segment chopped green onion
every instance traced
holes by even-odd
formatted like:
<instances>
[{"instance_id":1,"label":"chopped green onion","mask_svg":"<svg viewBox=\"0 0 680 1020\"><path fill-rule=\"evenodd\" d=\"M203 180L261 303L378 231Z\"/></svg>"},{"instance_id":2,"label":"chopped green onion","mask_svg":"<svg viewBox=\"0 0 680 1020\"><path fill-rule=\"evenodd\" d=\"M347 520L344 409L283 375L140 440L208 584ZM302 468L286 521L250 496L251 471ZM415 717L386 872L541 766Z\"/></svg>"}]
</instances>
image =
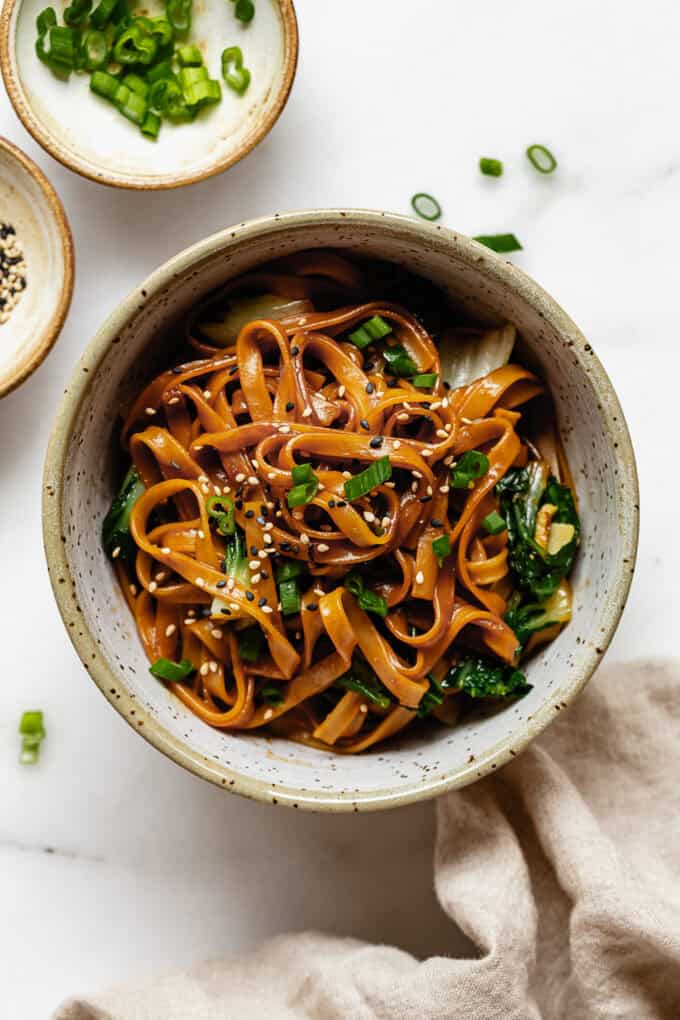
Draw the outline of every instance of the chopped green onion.
<instances>
[{"instance_id":1,"label":"chopped green onion","mask_svg":"<svg viewBox=\"0 0 680 1020\"><path fill-rule=\"evenodd\" d=\"M497 159L493 158L480 157L479 166L481 173L485 175L498 177L503 174L503 162Z\"/></svg>"},{"instance_id":2,"label":"chopped green onion","mask_svg":"<svg viewBox=\"0 0 680 1020\"><path fill-rule=\"evenodd\" d=\"M149 672L157 678L173 682L179 682L195 672L196 667L187 659L182 659L179 663L162 657L154 662L149 668Z\"/></svg>"},{"instance_id":3,"label":"chopped green onion","mask_svg":"<svg viewBox=\"0 0 680 1020\"><path fill-rule=\"evenodd\" d=\"M124 30L114 44L113 55L114 61L123 65L137 64L148 65L152 63L157 53L158 47L157 41L148 31L141 18L135 18L129 27Z\"/></svg>"},{"instance_id":4,"label":"chopped green onion","mask_svg":"<svg viewBox=\"0 0 680 1020\"><path fill-rule=\"evenodd\" d=\"M348 339L361 350L373 342L378 340L386 336L392 332L392 326L380 316L376 315L366 321L358 328L349 334Z\"/></svg>"},{"instance_id":5,"label":"chopped green onion","mask_svg":"<svg viewBox=\"0 0 680 1020\"><path fill-rule=\"evenodd\" d=\"M253 0L236 0L234 16L244 24L248 24L253 18L255 14L255 8Z\"/></svg>"},{"instance_id":6,"label":"chopped green onion","mask_svg":"<svg viewBox=\"0 0 680 1020\"><path fill-rule=\"evenodd\" d=\"M440 567L442 566L444 559L451 553L451 546L449 534L444 534L432 541L432 548Z\"/></svg>"},{"instance_id":7,"label":"chopped green onion","mask_svg":"<svg viewBox=\"0 0 680 1020\"><path fill-rule=\"evenodd\" d=\"M280 686L270 683L262 686L258 692L263 701L267 704L273 706L278 706L283 703L284 698Z\"/></svg>"},{"instance_id":8,"label":"chopped green onion","mask_svg":"<svg viewBox=\"0 0 680 1020\"><path fill-rule=\"evenodd\" d=\"M293 484L302 484L313 481L316 476L315 476L310 463L305 463L301 465L294 465L291 472Z\"/></svg>"},{"instance_id":9,"label":"chopped green onion","mask_svg":"<svg viewBox=\"0 0 680 1020\"><path fill-rule=\"evenodd\" d=\"M180 47L175 51L179 62L182 67L199 66L203 65L203 57L199 48L194 44L188 44Z\"/></svg>"},{"instance_id":10,"label":"chopped green onion","mask_svg":"<svg viewBox=\"0 0 680 1020\"><path fill-rule=\"evenodd\" d=\"M236 525L233 535L230 536L225 548L224 571L227 576L233 577L245 585L249 582L249 572L247 550L244 531Z\"/></svg>"},{"instance_id":11,"label":"chopped green onion","mask_svg":"<svg viewBox=\"0 0 680 1020\"><path fill-rule=\"evenodd\" d=\"M229 87L239 95L242 96L248 88L251 78L251 74L247 67L243 66L243 55L239 46L225 48L221 56L221 61L222 75L225 82Z\"/></svg>"},{"instance_id":12,"label":"chopped green onion","mask_svg":"<svg viewBox=\"0 0 680 1020\"><path fill-rule=\"evenodd\" d=\"M489 468L489 460L485 454L475 449L464 453L453 467L451 477L451 487L458 489L467 489L472 488L473 481L485 475Z\"/></svg>"},{"instance_id":13,"label":"chopped green onion","mask_svg":"<svg viewBox=\"0 0 680 1020\"><path fill-rule=\"evenodd\" d=\"M148 71L146 77L148 82L152 84L161 79L173 79L174 76L172 60L168 59L159 62L151 67Z\"/></svg>"},{"instance_id":14,"label":"chopped green onion","mask_svg":"<svg viewBox=\"0 0 680 1020\"><path fill-rule=\"evenodd\" d=\"M106 35L102 31L90 30L83 35L81 42L81 46L83 57L83 65L86 70L91 71L95 71L100 70L105 67L108 62L110 49Z\"/></svg>"},{"instance_id":15,"label":"chopped green onion","mask_svg":"<svg viewBox=\"0 0 680 1020\"><path fill-rule=\"evenodd\" d=\"M150 35L156 39L160 49L167 47L174 41L174 31L173 27L165 17L158 16L150 19L143 19L148 22L147 29Z\"/></svg>"},{"instance_id":16,"label":"chopped green onion","mask_svg":"<svg viewBox=\"0 0 680 1020\"><path fill-rule=\"evenodd\" d=\"M103 71L96 71L92 76L90 80L90 90L101 97L113 100L120 84L117 78Z\"/></svg>"},{"instance_id":17,"label":"chopped green onion","mask_svg":"<svg viewBox=\"0 0 680 1020\"><path fill-rule=\"evenodd\" d=\"M167 19L175 31L182 33L186 32L191 28L192 16L192 0L167 0L166 5L166 9Z\"/></svg>"},{"instance_id":18,"label":"chopped green onion","mask_svg":"<svg viewBox=\"0 0 680 1020\"><path fill-rule=\"evenodd\" d=\"M494 535L499 534L506 529L506 521L498 511L494 510L483 518L482 525L489 535Z\"/></svg>"},{"instance_id":19,"label":"chopped green onion","mask_svg":"<svg viewBox=\"0 0 680 1020\"><path fill-rule=\"evenodd\" d=\"M218 82L210 79L207 70L204 66L183 67L179 72L178 80L188 107L197 107L207 103L218 102L221 98L221 88Z\"/></svg>"},{"instance_id":20,"label":"chopped green onion","mask_svg":"<svg viewBox=\"0 0 680 1020\"><path fill-rule=\"evenodd\" d=\"M303 563L297 560L290 559L286 559L276 565L276 578L277 582L284 582L299 577L304 571L304 567Z\"/></svg>"},{"instance_id":21,"label":"chopped green onion","mask_svg":"<svg viewBox=\"0 0 680 1020\"><path fill-rule=\"evenodd\" d=\"M44 57L40 58L50 66L53 71L64 73L69 72L75 67L77 48L75 31L70 28L57 26L49 29L49 50L44 51L44 38L42 43ZM39 38L37 45L41 43Z\"/></svg>"},{"instance_id":22,"label":"chopped green onion","mask_svg":"<svg viewBox=\"0 0 680 1020\"><path fill-rule=\"evenodd\" d=\"M388 456L383 456L375 461L367 468L344 482L344 492L347 499L351 501L360 498L390 479L392 474L392 467Z\"/></svg>"},{"instance_id":23,"label":"chopped green onion","mask_svg":"<svg viewBox=\"0 0 680 1020\"><path fill-rule=\"evenodd\" d=\"M159 116L153 112L148 111L144 121L139 128L143 134L154 139L158 137L161 125L161 120Z\"/></svg>"},{"instance_id":24,"label":"chopped green onion","mask_svg":"<svg viewBox=\"0 0 680 1020\"><path fill-rule=\"evenodd\" d=\"M418 366L410 356L402 344L395 344L394 345L386 346L383 351L383 357L386 363L386 371L395 376L402 377L413 376L417 371Z\"/></svg>"},{"instance_id":25,"label":"chopped green onion","mask_svg":"<svg viewBox=\"0 0 680 1020\"><path fill-rule=\"evenodd\" d=\"M411 201L412 208L420 217L429 221L434 221L440 218L442 214L442 209L438 201L432 195L425 193L417 193L412 196Z\"/></svg>"},{"instance_id":26,"label":"chopped green onion","mask_svg":"<svg viewBox=\"0 0 680 1020\"><path fill-rule=\"evenodd\" d=\"M297 578L293 577L279 582L279 597L281 605L281 611L284 616L291 615L300 612L301 604L301 599L299 585Z\"/></svg>"},{"instance_id":27,"label":"chopped green onion","mask_svg":"<svg viewBox=\"0 0 680 1020\"><path fill-rule=\"evenodd\" d=\"M425 389L435 387L437 380L437 373L421 373L412 377L411 382L414 387Z\"/></svg>"},{"instance_id":28,"label":"chopped green onion","mask_svg":"<svg viewBox=\"0 0 680 1020\"><path fill-rule=\"evenodd\" d=\"M514 234L510 233L509 234L487 235L478 235L472 239L496 252L505 253L522 250L522 246Z\"/></svg>"},{"instance_id":29,"label":"chopped green onion","mask_svg":"<svg viewBox=\"0 0 680 1020\"><path fill-rule=\"evenodd\" d=\"M114 96L114 103L119 111L128 119L134 123L141 126L145 120L147 109L147 102L145 98L139 95L123 84L120 84Z\"/></svg>"},{"instance_id":30,"label":"chopped green onion","mask_svg":"<svg viewBox=\"0 0 680 1020\"><path fill-rule=\"evenodd\" d=\"M259 659L264 643L264 635L261 629L257 626L253 626L239 632L237 638L239 654L244 661L254 663Z\"/></svg>"},{"instance_id":31,"label":"chopped green onion","mask_svg":"<svg viewBox=\"0 0 680 1020\"><path fill-rule=\"evenodd\" d=\"M538 172L545 174L550 174L557 168L557 162L554 156L545 146L538 144L533 144L527 148L526 154L530 162Z\"/></svg>"},{"instance_id":32,"label":"chopped green onion","mask_svg":"<svg viewBox=\"0 0 680 1020\"><path fill-rule=\"evenodd\" d=\"M318 490L318 479L308 483L297 485L290 489L287 495L287 499L288 507L292 509L296 507L308 504L313 500Z\"/></svg>"},{"instance_id":33,"label":"chopped green onion","mask_svg":"<svg viewBox=\"0 0 680 1020\"><path fill-rule=\"evenodd\" d=\"M90 20L91 25L96 29L101 30L108 24L118 5L118 0L102 0L94 10L91 15Z\"/></svg>"},{"instance_id":34,"label":"chopped green onion","mask_svg":"<svg viewBox=\"0 0 680 1020\"><path fill-rule=\"evenodd\" d=\"M39 758L41 742L46 735L43 719L43 711L27 711L22 714L18 730L22 738L21 748L19 760L21 764L36 764Z\"/></svg>"},{"instance_id":35,"label":"chopped green onion","mask_svg":"<svg viewBox=\"0 0 680 1020\"><path fill-rule=\"evenodd\" d=\"M71 4L64 9L63 16L65 24L69 26L77 26L83 23L88 17L90 13L92 5L92 0L72 0Z\"/></svg>"},{"instance_id":36,"label":"chopped green onion","mask_svg":"<svg viewBox=\"0 0 680 1020\"><path fill-rule=\"evenodd\" d=\"M364 583L362 578L358 571L353 570L344 578L344 587L353 595L358 598L358 597L364 590Z\"/></svg>"},{"instance_id":37,"label":"chopped green onion","mask_svg":"<svg viewBox=\"0 0 680 1020\"><path fill-rule=\"evenodd\" d=\"M143 98L147 97L149 90L149 86L147 82L137 74L129 73L122 78L122 84Z\"/></svg>"},{"instance_id":38,"label":"chopped green onion","mask_svg":"<svg viewBox=\"0 0 680 1020\"><path fill-rule=\"evenodd\" d=\"M216 526L219 533L225 536L234 534L235 530L234 503L230 497L220 496L211 496L206 499L206 509L209 515L216 520Z\"/></svg>"}]
</instances>

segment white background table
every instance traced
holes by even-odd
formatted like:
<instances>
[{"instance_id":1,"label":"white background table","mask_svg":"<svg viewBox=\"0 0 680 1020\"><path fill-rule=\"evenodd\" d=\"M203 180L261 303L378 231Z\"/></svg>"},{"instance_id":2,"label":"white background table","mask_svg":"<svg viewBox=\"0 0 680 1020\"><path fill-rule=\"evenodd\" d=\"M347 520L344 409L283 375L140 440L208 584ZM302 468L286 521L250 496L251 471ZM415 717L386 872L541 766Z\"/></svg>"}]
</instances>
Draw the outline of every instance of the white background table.
<instances>
[{"instance_id":1,"label":"white background table","mask_svg":"<svg viewBox=\"0 0 680 1020\"><path fill-rule=\"evenodd\" d=\"M473 234L514 230L526 247L514 260L540 281L579 323L603 360L623 401L636 447L644 497L639 567L628 607L609 659L673 652L680 556L677 539L678 325L680 210L680 123L677 115L679 10L668 0L636 5L578 0L557 4L424 0L298 0L302 58L288 107L269 138L243 162L217 179L171 193L128 193L91 184L62 168L32 142L0 94L0 131L32 155L56 185L70 218L77 252L77 283L69 319L53 354L29 382L0 403L0 588L1 618L0 745L0 1014L14 1020L42 1020L64 995L250 945L268 934L309 927L394 942L419 954L460 951L461 941L438 909L431 887L433 808L428 804L370 816L323 817L261 806L220 792L166 760L130 730L103 699L79 664L61 625L47 579L41 543L40 506L42 460L54 412L77 357L105 316L131 288L169 256L222 226L279 210L351 205L408 212L411 193L429 190L442 201L446 224ZM23 709L43 708L49 733L38 768L19 767L16 727ZM537 175L522 156L527 143L547 143L561 163L552 178ZM476 167L479 155L503 157L507 171L501 180L482 178Z\"/></svg>"}]
</instances>

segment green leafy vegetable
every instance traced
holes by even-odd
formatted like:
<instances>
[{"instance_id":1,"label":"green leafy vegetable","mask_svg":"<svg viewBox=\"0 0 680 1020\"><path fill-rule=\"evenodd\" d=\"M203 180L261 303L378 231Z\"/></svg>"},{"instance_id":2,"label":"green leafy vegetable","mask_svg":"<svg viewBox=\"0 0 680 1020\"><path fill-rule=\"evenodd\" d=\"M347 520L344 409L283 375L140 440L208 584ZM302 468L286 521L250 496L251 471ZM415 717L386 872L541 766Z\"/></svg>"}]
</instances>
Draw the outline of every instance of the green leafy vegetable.
<instances>
[{"instance_id":1,"label":"green leafy vegetable","mask_svg":"<svg viewBox=\"0 0 680 1020\"><path fill-rule=\"evenodd\" d=\"M149 672L156 677L164 680L176 682L186 678L195 671L195 667L189 660L183 659L179 662L177 662L161 657L154 662L149 668Z\"/></svg>"},{"instance_id":2,"label":"green leafy vegetable","mask_svg":"<svg viewBox=\"0 0 680 1020\"><path fill-rule=\"evenodd\" d=\"M417 371L418 366L401 344L394 344L384 348L382 355L386 364L386 372L394 376L403 377L413 376Z\"/></svg>"},{"instance_id":3,"label":"green leafy vegetable","mask_svg":"<svg viewBox=\"0 0 680 1020\"><path fill-rule=\"evenodd\" d=\"M392 700L387 690L373 672L362 656L355 655L352 661L352 668L335 682L335 686L346 691L352 691L361 695L374 704L383 709L390 708Z\"/></svg>"},{"instance_id":4,"label":"green leafy vegetable","mask_svg":"<svg viewBox=\"0 0 680 1020\"><path fill-rule=\"evenodd\" d=\"M289 579L279 582L279 597L281 605L281 611L284 616L296 614L301 610L301 596L298 579L294 577Z\"/></svg>"},{"instance_id":5,"label":"green leafy vegetable","mask_svg":"<svg viewBox=\"0 0 680 1020\"><path fill-rule=\"evenodd\" d=\"M496 487L508 531L509 556L508 561L519 587L529 591L539 603L550 597L556 590L561 580L570 572L579 541L580 525L571 490L557 482L555 478L547 478L547 469L542 462L532 462L528 467L511 469ZM549 503L556 507L553 522L573 526L573 537L552 554L535 540L536 521L540 507Z\"/></svg>"},{"instance_id":6,"label":"green leafy vegetable","mask_svg":"<svg viewBox=\"0 0 680 1020\"><path fill-rule=\"evenodd\" d=\"M264 635L261 629L257 626L253 626L238 632L237 640L239 653L242 659L247 662L253 663L257 662L261 654L264 644Z\"/></svg>"},{"instance_id":7,"label":"green leafy vegetable","mask_svg":"<svg viewBox=\"0 0 680 1020\"><path fill-rule=\"evenodd\" d=\"M555 625L568 622L571 617L571 597L567 582L562 580L553 594L543 602L524 602L520 592L515 592L508 601L508 605L504 618L517 637L519 645L523 648L533 634Z\"/></svg>"},{"instance_id":8,"label":"green leafy vegetable","mask_svg":"<svg viewBox=\"0 0 680 1020\"><path fill-rule=\"evenodd\" d=\"M234 578L248 587L250 574L249 574L247 550L244 533L239 526L235 526L234 532L226 546L224 565L226 575Z\"/></svg>"},{"instance_id":9,"label":"green leafy vegetable","mask_svg":"<svg viewBox=\"0 0 680 1020\"><path fill-rule=\"evenodd\" d=\"M417 708L417 717L423 718L430 714L434 709L443 704L444 700L444 685L431 674L427 674L427 678L429 682L429 689L423 696Z\"/></svg>"},{"instance_id":10,"label":"green leafy vegetable","mask_svg":"<svg viewBox=\"0 0 680 1020\"><path fill-rule=\"evenodd\" d=\"M102 541L106 553L113 558L119 557L127 565L131 567L136 557L137 549L129 530L130 518L134 505L145 490L144 486L133 464L127 472L120 489L111 506L102 524Z\"/></svg>"},{"instance_id":11,"label":"green leafy vegetable","mask_svg":"<svg viewBox=\"0 0 680 1020\"><path fill-rule=\"evenodd\" d=\"M265 704L275 707L281 705L284 699L282 689L278 684L266 683L258 691L260 697Z\"/></svg>"},{"instance_id":12,"label":"green leafy vegetable","mask_svg":"<svg viewBox=\"0 0 680 1020\"><path fill-rule=\"evenodd\" d=\"M472 698L491 697L510 697L525 694L532 688L521 671L483 656L468 656L450 670L446 678L446 686L460 689Z\"/></svg>"},{"instance_id":13,"label":"green leafy vegetable","mask_svg":"<svg viewBox=\"0 0 680 1020\"><path fill-rule=\"evenodd\" d=\"M344 490L346 498L351 501L360 498L390 479L392 474L391 464L388 456L383 456L375 461L367 468L352 478L344 481Z\"/></svg>"},{"instance_id":14,"label":"green leafy vegetable","mask_svg":"<svg viewBox=\"0 0 680 1020\"><path fill-rule=\"evenodd\" d=\"M387 614L388 610L388 605L385 599L376 593L365 588L364 582L358 571L351 571L345 579L344 585L357 600L358 606L365 611L373 613L384 618Z\"/></svg>"},{"instance_id":15,"label":"green leafy vegetable","mask_svg":"<svg viewBox=\"0 0 680 1020\"><path fill-rule=\"evenodd\" d=\"M318 491L319 485L318 477L314 473L310 464L306 463L301 465L297 465L292 468L291 474L294 485L289 491L287 495L287 501L289 508L305 505L313 500Z\"/></svg>"},{"instance_id":16,"label":"green leafy vegetable","mask_svg":"<svg viewBox=\"0 0 680 1020\"><path fill-rule=\"evenodd\" d=\"M455 489L468 489L472 487L474 481L488 472L489 466L489 461L485 454L476 450L471 450L464 452L452 469L451 478L451 486Z\"/></svg>"}]
</instances>

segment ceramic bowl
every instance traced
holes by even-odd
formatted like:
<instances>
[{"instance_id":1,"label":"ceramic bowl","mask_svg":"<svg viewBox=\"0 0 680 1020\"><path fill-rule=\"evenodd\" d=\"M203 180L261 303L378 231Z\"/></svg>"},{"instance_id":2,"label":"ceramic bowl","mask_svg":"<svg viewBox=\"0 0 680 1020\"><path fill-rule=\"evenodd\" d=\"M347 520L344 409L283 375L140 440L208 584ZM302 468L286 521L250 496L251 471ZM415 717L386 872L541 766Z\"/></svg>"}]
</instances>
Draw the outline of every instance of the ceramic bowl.
<instances>
[{"instance_id":1,"label":"ceramic bowl","mask_svg":"<svg viewBox=\"0 0 680 1020\"><path fill-rule=\"evenodd\" d=\"M0 224L9 223L16 230L16 241L22 250L26 267L26 287L7 321L0 324L0 398L17 387L38 367L57 339L69 309L73 289L74 273L73 245L69 225L61 203L54 189L40 169L22 152L4 138L0 138Z\"/></svg>"},{"instance_id":2,"label":"ceramic bowl","mask_svg":"<svg viewBox=\"0 0 680 1020\"><path fill-rule=\"evenodd\" d=\"M616 628L628 591L636 555L638 492L634 457L625 421L610 381L588 342L558 305L524 273L465 236L401 216L365 211L315 211L275 216L227 229L184 251L161 267L119 306L86 350L67 390L49 445L44 483L44 534L51 579L62 616L81 660L106 698L141 735L178 763L220 786L264 801L318 810L345 811L386 808L426 798L474 781L518 754L579 692L594 671ZM486 321L511 320L520 330L527 353L554 393L562 437L576 476L584 538L573 577L575 611L571 624L527 666L533 689L526 697L486 716L472 716L456 728L432 725L361 756L339 756L271 737L214 731L189 712L152 677L136 631L100 542L101 521L116 488L114 424L118 411L162 363L164 337L181 315L216 286L268 259L315 247L331 248L392 261L434 281L475 318Z\"/></svg>"},{"instance_id":3,"label":"ceramic bowl","mask_svg":"<svg viewBox=\"0 0 680 1020\"><path fill-rule=\"evenodd\" d=\"M108 102L90 93L88 75L72 75L68 82L59 79L35 56L36 17L45 6L44 0L6 0L0 19L0 65L8 95L24 126L51 155L71 169L97 182L119 187L139 189L167 189L193 183L223 171L248 154L271 129L285 105L295 75L298 46L297 24L292 0L258 0L255 19L246 27L236 20L228 0L203 0L194 2L191 41L199 44L212 76L221 80L220 59L224 47L239 45L253 77L243 98L224 85L222 102L199 114L194 123L175 126L164 124L156 143L148 140ZM144 9L154 16L164 10L158 0L154 0ZM61 24L65 3L55 5Z\"/></svg>"}]
</instances>

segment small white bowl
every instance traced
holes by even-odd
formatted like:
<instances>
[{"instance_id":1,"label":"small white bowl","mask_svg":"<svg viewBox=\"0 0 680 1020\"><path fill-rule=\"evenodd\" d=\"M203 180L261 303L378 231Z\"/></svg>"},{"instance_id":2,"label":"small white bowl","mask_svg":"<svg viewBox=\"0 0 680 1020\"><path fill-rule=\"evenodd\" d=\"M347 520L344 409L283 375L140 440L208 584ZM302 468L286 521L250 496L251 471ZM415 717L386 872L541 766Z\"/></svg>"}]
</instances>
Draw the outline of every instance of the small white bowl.
<instances>
[{"instance_id":1,"label":"small white bowl","mask_svg":"<svg viewBox=\"0 0 680 1020\"><path fill-rule=\"evenodd\" d=\"M349 811L387 808L430 797L474 781L516 756L577 695L593 673L616 628L629 589L637 547L638 492L634 456L622 411L611 383L588 342L558 305L526 274L472 240L441 227L386 213L348 210L326 210L273 216L227 229L186 250L162 266L121 303L86 350L66 392L47 452L43 508L44 536L50 576L64 622L81 659L106 698L142 736L178 763L219 786L260 800L320 811ZM167 361L166 344L180 318L209 292L266 260L313 248L334 249L395 262L440 285L455 304L480 321L511 321L518 327L526 353L553 393L560 431L575 478L582 524L582 542L572 579L575 603L574 618L559 635L527 664L532 692L498 711L469 715L457 727L424 726L360 756L340 756L263 734L240 734L211 729L152 677L131 615L101 544L101 522L117 485L115 421L120 410Z\"/></svg>"},{"instance_id":2,"label":"small white bowl","mask_svg":"<svg viewBox=\"0 0 680 1020\"><path fill-rule=\"evenodd\" d=\"M232 5L225 0L194 0L191 40L200 46L211 75L221 81L221 53L226 46L240 45L252 80L243 98L223 84L223 101L200 114L193 123L174 126L163 123L158 141L151 141L107 102L89 91L89 74L72 74L69 81L59 80L35 55L36 19L45 6L45 0L6 0L0 19L0 66L8 94L20 119L39 144L65 166L97 182L124 188L157 190L184 186L221 172L245 156L271 129L286 103L296 70L298 46L297 22L292 0L258 0L255 19L245 28L235 18ZM152 15L164 12L157 0L153 0L144 10Z\"/></svg>"},{"instance_id":3,"label":"small white bowl","mask_svg":"<svg viewBox=\"0 0 680 1020\"><path fill-rule=\"evenodd\" d=\"M54 189L40 169L20 150L0 136L0 221L13 224L26 264L27 286L7 322L0 324L0 397L4 396L23 382L41 363L57 339L69 309L73 289L74 273L73 243L69 226L63 207Z\"/></svg>"}]
</instances>

